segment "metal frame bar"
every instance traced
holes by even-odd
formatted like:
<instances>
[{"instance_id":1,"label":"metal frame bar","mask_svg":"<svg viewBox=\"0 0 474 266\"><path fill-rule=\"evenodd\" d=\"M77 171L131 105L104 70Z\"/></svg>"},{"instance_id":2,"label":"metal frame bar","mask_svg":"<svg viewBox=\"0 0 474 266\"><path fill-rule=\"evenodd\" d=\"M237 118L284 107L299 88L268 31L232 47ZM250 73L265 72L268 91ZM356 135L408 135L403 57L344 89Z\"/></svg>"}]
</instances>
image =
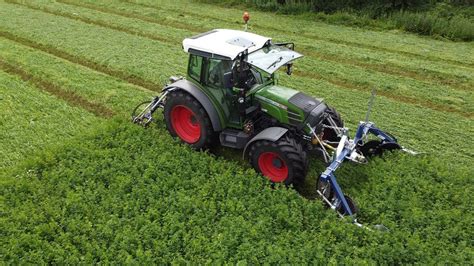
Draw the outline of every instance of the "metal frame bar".
<instances>
[{"instance_id":1,"label":"metal frame bar","mask_svg":"<svg viewBox=\"0 0 474 266\"><path fill-rule=\"evenodd\" d=\"M361 143L368 133L374 134L375 135L382 140L382 143L397 143L397 140L393 137L376 127L373 123L361 121L357 129L355 136L353 140L342 140L346 142L339 145L344 145L342 150L330 164L322 174L321 173L320 180L323 182L330 182L338 201L331 207L335 208L339 207L341 203L344 210L352 219L354 223L358 223L357 222L339 184L338 184L335 172L344 161L349 156L355 151L357 145Z\"/></svg>"}]
</instances>

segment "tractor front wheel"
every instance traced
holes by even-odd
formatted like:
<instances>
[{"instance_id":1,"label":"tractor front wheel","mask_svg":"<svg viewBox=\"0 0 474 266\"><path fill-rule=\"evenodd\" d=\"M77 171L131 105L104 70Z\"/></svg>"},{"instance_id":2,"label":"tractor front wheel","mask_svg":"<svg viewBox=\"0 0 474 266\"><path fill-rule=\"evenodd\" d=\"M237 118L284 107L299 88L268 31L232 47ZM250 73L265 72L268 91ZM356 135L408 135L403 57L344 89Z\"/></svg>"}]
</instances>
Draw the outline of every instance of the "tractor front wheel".
<instances>
[{"instance_id":1,"label":"tractor front wheel","mask_svg":"<svg viewBox=\"0 0 474 266\"><path fill-rule=\"evenodd\" d=\"M183 142L190 145L193 149L200 149L208 147L212 142L214 135L212 125L207 113L199 102L189 94L183 91L178 90L170 93L167 97L164 108L164 115L167 129L173 137L178 137Z\"/></svg>"},{"instance_id":2,"label":"tractor front wheel","mask_svg":"<svg viewBox=\"0 0 474 266\"><path fill-rule=\"evenodd\" d=\"M277 141L273 142L266 140L259 140L252 144L249 154L250 162L253 168L274 183L283 183L287 185L293 184L295 187L303 183L307 172L308 164L308 160L307 155L301 144L297 143L294 139L288 136L284 136Z\"/></svg>"}]
</instances>

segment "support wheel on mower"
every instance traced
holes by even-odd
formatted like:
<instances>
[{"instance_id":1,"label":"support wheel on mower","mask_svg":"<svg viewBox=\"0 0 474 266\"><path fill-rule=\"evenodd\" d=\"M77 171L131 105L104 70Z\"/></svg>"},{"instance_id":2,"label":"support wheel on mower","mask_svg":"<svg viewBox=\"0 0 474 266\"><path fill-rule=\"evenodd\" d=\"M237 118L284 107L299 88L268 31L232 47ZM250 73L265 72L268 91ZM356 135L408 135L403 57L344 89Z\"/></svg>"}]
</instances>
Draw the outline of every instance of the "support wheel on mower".
<instances>
[{"instance_id":1,"label":"support wheel on mower","mask_svg":"<svg viewBox=\"0 0 474 266\"><path fill-rule=\"evenodd\" d=\"M255 170L268 178L271 182L278 183L282 182L286 185L292 184L296 187L304 182L308 166L308 160L307 155L301 144L297 143L294 139L288 136L284 136L277 141L273 142L266 140L259 140L252 144L249 154L250 163Z\"/></svg>"},{"instance_id":2,"label":"support wheel on mower","mask_svg":"<svg viewBox=\"0 0 474 266\"><path fill-rule=\"evenodd\" d=\"M356 215L359 211L359 209L354 200L352 200L349 196L345 195L344 194L345 200L346 200L353 215ZM341 214L345 216L349 215L348 214L344 209L341 202L337 209L337 211Z\"/></svg>"},{"instance_id":3,"label":"support wheel on mower","mask_svg":"<svg viewBox=\"0 0 474 266\"><path fill-rule=\"evenodd\" d=\"M211 122L207 113L199 102L189 94L183 91L178 90L170 93L167 97L164 109L164 115L167 129L173 137L178 137L183 142L190 145L193 149L201 149L210 146L214 138L214 133Z\"/></svg>"}]
</instances>

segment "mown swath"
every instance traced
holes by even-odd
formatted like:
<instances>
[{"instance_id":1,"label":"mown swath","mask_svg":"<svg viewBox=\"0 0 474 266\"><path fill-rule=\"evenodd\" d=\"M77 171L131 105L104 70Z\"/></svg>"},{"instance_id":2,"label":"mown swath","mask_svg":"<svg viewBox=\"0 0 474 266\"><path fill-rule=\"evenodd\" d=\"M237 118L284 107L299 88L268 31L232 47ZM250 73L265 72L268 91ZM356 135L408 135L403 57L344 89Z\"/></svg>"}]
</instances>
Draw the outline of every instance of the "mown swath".
<instances>
[{"instance_id":1,"label":"mown swath","mask_svg":"<svg viewBox=\"0 0 474 266\"><path fill-rule=\"evenodd\" d=\"M89 68L106 74L126 81L132 84L146 88L153 91L161 91L161 86L152 82L143 79L132 74L127 73L119 70L112 69L108 67L82 57L68 53L62 50L60 50L50 45L41 44L36 42L7 32L0 29L0 36L8 39L22 44L42 51L56 56L74 63L82 65Z\"/></svg>"},{"instance_id":2,"label":"mown swath","mask_svg":"<svg viewBox=\"0 0 474 266\"><path fill-rule=\"evenodd\" d=\"M131 13L125 12L110 8L101 7L91 4L74 2L70 1L58 0L57 2L65 4L77 6L91 9L105 13L108 13L122 16L134 19L139 19L151 23L163 26L171 26L177 28L184 29L195 32L199 32L203 31L203 28L195 27L189 25L184 23L169 22L165 22L162 20L144 16Z\"/></svg>"},{"instance_id":3,"label":"mown swath","mask_svg":"<svg viewBox=\"0 0 474 266\"><path fill-rule=\"evenodd\" d=\"M403 95L395 92L395 93L385 91L380 94L381 95L409 103L415 104L419 104L426 107L434 110L451 112L458 113L462 115L470 118L472 114L470 112L457 109L450 106L436 103L429 100L424 100L418 96L416 98L408 96ZM371 89L371 85L361 85L356 83L352 81L346 80L342 78L337 78L325 75L317 75L316 73L318 79L323 79L328 81L333 84L346 88L355 89L353 88L369 90ZM112 29L121 31L129 34L133 32L129 30L123 30L119 29L115 26L110 27L102 22L98 24L99 26ZM134 32L138 35L147 38L157 40L159 40L163 37L155 38L150 38L150 34L145 34ZM315 78L314 75L307 75L308 72L303 71L300 73L296 72L297 75L306 77ZM56 12L52 12L56 15L63 16L63 12L60 13ZM86 19L86 23L90 22L90 19ZM67 18L71 18L71 15L68 15ZM93 23L91 24L97 25L97 23ZM44 8L39 9L43 10Z\"/></svg>"},{"instance_id":4,"label":"mown swath","mask_svg":"<svg viewBox=\"0 0 474 266\"><path fill-rule=\"evenodd\" d=\"M137 31L124 27L117 26L107 23L103 21L91 19L77 15L73 15L65 12L57 11L50 9L45 6L40 7L30 4L26 3L22 3L11 0L6 0L5 2L31 8L31 9L41 11L50 14L65 17L71 19L77 20L88 24L95 25L108 28L115 30L121 31L133 35L137 35L162 42L172 43L176 43L174 40L161 36L149 34L142 32Z\"/></svg>"},{"instance_id":5,"label":"mown swath","mask_svg":"<svg viewBox=\"0 0 474 266\"><path fill-rule=\"evenodd\" d=\"M424 70L409 70L404 67L402 67L386 63L382 64L377 64L365 62L360 59L350 59L333 54L322 54L320 51L316 52L316 48L305 44L306 45L298 45L298 50L300 50L306 55L314 57L323 60L327 60L341 64L354 65L359 66L383 73L398 75L430 82L436 81L446 85L448 85L461 90L468 90L472 85L460 81L451 75L432 70L422 69ZM123 16L130 18L137 19L164 26L169 26L197 33L208 29L199 28L198 30L189 24L164 22L163 20L157 20L153 18L142 15L132 14L131 11L125 12L92 4L80 3L69 1L57 1L62 3L94 10L106 13ZM150 34L140 32L145 36L150 36ZM229 24L229 21L216 19L219 21L223 21ZM447 63L443 59L442 63ZM298 35L299 39L302 36ZM157 36L155 33L153 36Z\"/></svg>"},{"instance_id":6,"label":"mown swath","mask_svg":"<svg viewBox=\"0 0 474 266\"><path fill-rule=\"evenodd\" d=\"M354 47L361 47L374 50L388 52L403 55L407 55L411 57L415 57L427 59L434 61L443 62L448 62L451 64L461 66L474 67L474 63L468 63L457 60L443 58L431 55L428 56L406 51L397 50L363 43L350 41L327 37L324 37L308 33L299 33L296 35L300 35L314 40L320 40L327 41L340 44L343 44ZM151 4L131 1L129 0L125 0L125 2L135 5L139 5L144 7L158 9L163 9L168 10L174 12L179 12L191 16L211 19L213 20L227 22L235 22L233 21L203 14L197 14L193 12L182 10L173 9L167 8L162 5ZM286 35L291 36L296 34L291 31L284 30L278 27L274 27L266 25L254 24L256 25L251 25L255 28L258 28L280 32L284 33ZM69 0L60 0L71 3Z\"/></svg>"},{"instance_id":7,"label":"mown swath","mask_svg":"<svg viewBox=\"0 0 474 266\"><path fill-rule=\"evenodd\" d=\"M0 58L0 69L8 73L20 76L24 81L30 82L39 88L45 91L50 93L74 106L77 106L85 109L98 116L108 118L114 115L113 111L97 103L94 103L87 100L71 91L66 91L58 86L48 81L37 78L18 67L10 64Z\"/></svg>"},{"instance_id":8,"label":"mown swath","mask_svg":"<svg viewBox=\"0 0 474 266\"><path fill-rule=\"evenodd\" d=\"M473 116L472 112L467 112L460 110L448 105L435 104L435 103L431 101L418 98L414 98L406 96L399 94L395 94L380 90L379 89L378 95L401 102L409 104L419 105L424 107L430 109L442 112L446 112L455 113L467 118L472 118ZM305 77L313 79L319 79L328 81L330 83L342 88L353 90L364 91L370 91L375 87L368 85L357 85L350 81L339 78L338 79L325 77L314 72L299 71L293 74L296 76Z\"/></svg>"},{"instance_id":9,"label":"mown swath","mask_svg":"<svg viewBox=\"0 0 474 266\"><path fill-rule=\"evenodd\" d=\"M304 54L318 59L338 63L356 66L387 74L401 76L431 83L440 83L454 89L464 91L470 91L472 86L470 84L461 81L452 76L442 73L430 70L426 70L421 71L405 69L389 64L381 64L369 63L345 57L341 57L336 55L319 53L311 47L304 45L300 45L298 49L300 51Z\"/></svg>"}]
</instances>

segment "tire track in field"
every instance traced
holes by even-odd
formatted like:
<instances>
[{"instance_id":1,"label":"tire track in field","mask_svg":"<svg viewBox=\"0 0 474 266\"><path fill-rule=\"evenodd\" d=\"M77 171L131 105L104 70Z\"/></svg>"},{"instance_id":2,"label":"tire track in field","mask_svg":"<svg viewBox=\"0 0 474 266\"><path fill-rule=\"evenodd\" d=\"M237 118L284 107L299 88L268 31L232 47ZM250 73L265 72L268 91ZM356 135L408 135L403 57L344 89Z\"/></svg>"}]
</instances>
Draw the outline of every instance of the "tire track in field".
<instances>
[{"instance_id":1,"label":"tire track in field","mask_svg":"<svg viewBox=\"0 0 474 266\"><path fill-rule=\"evenodd\" d=\"M413 105L419 105L425 108L442 112L456 113L457 114L467 118L472 118L473 114L472 113L459 110L448 105L437 104L423 99L396 94L381 90L377 90L377 94L385 97L386 98L391 99L395 101ZM358 84L342 79L338 79L330 78L325 77L316 73L303 71L293 72L293 75L300 77L313 79L318 80L322 80L341 88L366 92L370 92L372 90L373 86Z\"/></svg>"},{"instance_id":2,"label":"tire track in field","mask_svg":"<svg viewBox=\"0 0 474 266\"><path fill-rule=\"evenodd\" d=\"M0 58L0 70L13 75L19 76L23 81L32 83L36 87L53 95L73 106L79 107L88 111L100 117L108 118L112 117L115 113L108 108L100 104L91 102L79 95L74 92L66 90L50 82L34 76L30 74L21 68L15 65L9 63Z\"/></svg>"},{"instance_id":3,"label":"tire track in field","mask_svg":"<svg viewBox=\"0 0 474 266\"><path fill-rule=\"evenodd\" d=\"M315 52L313 47L306 45L299 45L299 50L309 57L329 62L350 66L356 66L375 71L380 73L410 78L427 83L431 83L434 81L460 91L470 91L472 86L458 80L447 74L429 70L418 71L402 69L404 68L386 64L380 64L366 63L356 59L351 59L334 55ZM104 13L111 14L144 21L162 26L168 26L190 31L194 33L200 33L203 29L198 31L183 24L174 25L154 19L101 7L89 4L72 2L61 0L57 0L57 2L65 4L89 9ZM80 19L75 16L61 12L53 11L42 8L34 7L22 3L22 5L38 10L57 15L80 20L84 22L122 31L159 41L174 44L182 40L170 41L169 38L143 32L144 31L131 30L127 28L113 25L109 23L85 18ZM8 3L13 0L7 0Z\"/></svg>"},{"instance_id":4,"label":"tire track in field","mask_svg":"<svg viewBox=\"0 0 474 266\"><path fill-rule=\"evenodd\" d=\"M174 44L177 42L172 41L168 38L139 31L134 30L124 27L113 25L100 20L96 20L64 12L56 11L49 9L45 7L40 7L25 3L16 2L15 0L6 0L4 1L10 4L13 4L50 14L57 16L65 17L71 19L80 21L88 24L95 25L111 29L128 33L132 35L137 35L154 40L166 43Z\"/></svg>"},{"instance_id":5,"label":"tire track in field","mask_svg":"<svg viewBox=\"0 0 474 266\"><path fill-rule=\"evenodd\" d=\"M6 31L3 31L0 27L0 36L23 45L30 47L63 59L75 64L81 65L85 67L93 70L113 77L134 85L145 88L152 91L160 92L162 88L160 85L137 76L120 70L112 69L104 65L95 62L80 56L74 55L49 45L42 44L13 34Z\"/></svg>"},{"instance_id":6,"label":"tire track in field","mask_svg":"<svg viewBox=\"0 0 474 266\"><path fill-rule=\"evenodd\" d=\"M288 35L292 35L303 36L309 39L330 42L338 44L342 44L358 48L364 48L379 51L411 56L421 58L427 60L441 62L445 63L448 62L453 65L474 68L474 63L468 63L460 61L453 59L447 59L439 57L433 56L423 55L412 52L404 51L382 47L374 45L360 43L332 38L326 38L312 34L304 33L297 33L276 27L257 25L252 25L253 28L258 28L266 30L270 30L283 33ZM172 9L149 4L142 3L138 3L128 0L120 0L132 5L136 5L144 7L149 8L160 10L166 10L170 11L177 12L191 16L201 18L205 18L217 21L228 23L233 23L236 21L232 21L218 17L202 14L196 14L192 12L181 10L176 10ZM73 1L67 0L60 0L57 2L70 3Z\"/></svg>"},{"instance_id":7,"label":"tire track in field","mask_svg":"<svg viewBox=\"0 0 474 266\"><path fill-rule=\"evenodd\" d=\"M114 9L106 8L91 4L83 3L79 3L71 1L63 0L56 0L56 2L67 5L70 5L95 10L103 13L107 13L125 17L133 19L136 19L155 24L163 26L167 26L175 28L182 29L198 33L202 32L203 28L201 27L195 27L191 25L185 23L173 22L164 22L160 20L149 17L121 11ZM6 0L11 1L13 0ZM19 4L21 3L16 3Z\"/></svg>"},{"instance_id":8,"label":"tire track in field","mask_svg":"<svg viewBox=\"0 0 474 266\"><path fill-rule=\"evenodd\" d=\"M428 84L433 84L433 81L449 87L458 91L472 91L472 86L455 78L447 77L446 74L429 70L418 71L408 70L384 64L380 64L366 63L359 60L348 58L343 58L339 56L328 54L319 53L315 51L310 46L300 45L299 51L305 55L318 59L329 62L337 63L342 65L355 66L381 73L412 79ZM446 76L441 78L440 75Z\"/></svg>"}]
</instances>

